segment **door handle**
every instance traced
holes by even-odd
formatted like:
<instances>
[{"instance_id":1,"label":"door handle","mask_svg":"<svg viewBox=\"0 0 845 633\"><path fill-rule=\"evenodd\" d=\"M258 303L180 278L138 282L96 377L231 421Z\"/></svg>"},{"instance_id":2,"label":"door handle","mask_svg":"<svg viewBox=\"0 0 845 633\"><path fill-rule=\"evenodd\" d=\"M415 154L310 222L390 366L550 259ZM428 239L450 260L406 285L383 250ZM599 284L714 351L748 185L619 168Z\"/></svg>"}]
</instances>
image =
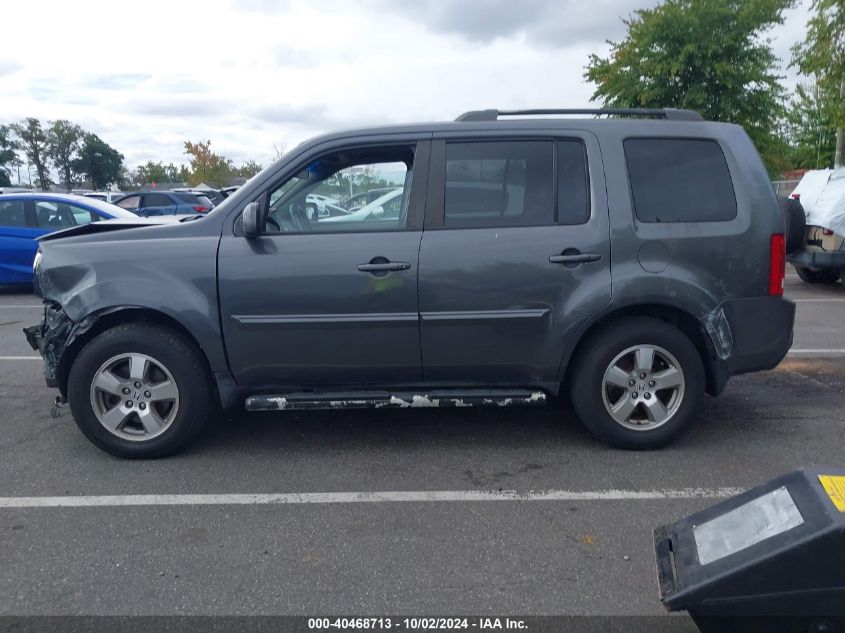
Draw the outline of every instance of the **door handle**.
<instances>
[{"instance_id":1,"label":"door handle","mask_svg":"<svg viewBox=\"0 0 845 633\"><path fill-rule=\"evenodd\" d=\"M404 262L384 262L374 263L361 264L357 265L357 269L362 272L368 272L372 273L398 271L408 270L411 266L410 263Z\"/></svg>"},{"instance_id":2,"label":"door handle","mask_svg":"<svg viewBox=\"0 0 845 633\"><path fill-rule=\"evenodd\" d=\"M551 263L572 264L577 265L577 264L593 262L601 260L601 255L593 253L575 253L571 254L565 254L550 256L548 261Z\"/></svg>"}]
</instances>

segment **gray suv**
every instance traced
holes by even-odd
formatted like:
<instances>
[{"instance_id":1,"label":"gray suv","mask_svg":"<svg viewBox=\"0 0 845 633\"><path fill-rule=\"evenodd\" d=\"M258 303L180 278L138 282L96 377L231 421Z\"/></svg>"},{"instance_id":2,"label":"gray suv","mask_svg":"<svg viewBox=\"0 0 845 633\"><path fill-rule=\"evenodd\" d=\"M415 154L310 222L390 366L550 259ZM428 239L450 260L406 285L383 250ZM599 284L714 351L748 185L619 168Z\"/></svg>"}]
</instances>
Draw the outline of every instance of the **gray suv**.
<instances>
[{"instance_id":1,"label":"gray suv","mask_svg":"<svg viewBox=\"0 0 845 633\"><path fill-rule=\"evenodd\" d=\"M696 112L677 110L541 110L510 112L488 110L465 113L454 122L373 128L327 135L308 141L259 174L205 216L92 223L42 237L35 266L36 286L45 303L43 323L25 329L29 342L44 355L47 385L58 388L82 432L101 449L126 457L160 457L187 445L218 407L269 410L359 407L451 407L475 405L538 405L567 393L579 418L596 436L614 447L656 448L676 438L697 417L704 394L718 395L731 375L775 367L791 347L795 306L782 297L787 226L765 169L749 137L736 125L704 121ZM338 201L374 188L389 191L360 211L328 220L307 210L309 195ZM534 116L588 114L585 118Z\"/></svg>"}]
</instances>

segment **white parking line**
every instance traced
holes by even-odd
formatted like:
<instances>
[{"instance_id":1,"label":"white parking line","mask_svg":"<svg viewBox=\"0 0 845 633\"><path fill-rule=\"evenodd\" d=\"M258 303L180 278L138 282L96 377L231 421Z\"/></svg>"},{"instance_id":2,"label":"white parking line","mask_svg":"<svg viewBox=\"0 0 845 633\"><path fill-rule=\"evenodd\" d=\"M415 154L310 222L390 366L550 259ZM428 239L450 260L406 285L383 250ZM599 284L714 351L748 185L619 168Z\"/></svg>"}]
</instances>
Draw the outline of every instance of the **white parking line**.
<instances>
[{"instance_id":1,"label":"white parking line","mask_svg":"<svg viewBox=\"0 0 845 633\"><path fill-rule=\"evenodd\" d=\"M804 299L792 299L790 300L796 303L813 302L830 303L845 303L845 298L806 298Z\"/></svg>"},{"instance_id":2,"label":"white parking line","mask_svg":"<svg viewBox=\"0 0 845 633\"><path fill-rule=\"evenodd\" d=\"M43 308L43 305L0 305L0 309L6 308L10 308L10 309L14 308L18 309L23 308Z\"/></svg>"},{"instance_id":3,"label":"white parking line","mask_svg":"<svg viewBox=\"0 0 845 633\"><path fill-rule=\"evenodd\" d=\"M0 497L0 508L63 508L98 507L177 506L248 505L284 505L415 502L531 501L611 501L722 498L729 497L743 492L742 488L681 488L683 489L578 491L554 490L519 492L510 490L500 491L472 490L430 491L336 492L244 494L178 494L144 495L70 496L44 497Z\"/></svg>"},{"instance_id":4,"label":"white parking line","mask_svg":"<svg viewBox=\"0 0 845 633\"><path fill-rule=\"evenodd\" d=\"M0 360L42 360L42 356L0 356Z\"/></svg>"},{"instance_id":5,"label":"white parking line","mask_svg":"<svg viewBox=\"0 0 845 633\"><path fill-rule=\"evenodd\" d=\"M836 355L845 354L845 349L790 349L788 352L789 355Z\"/></svg>"}]
</instances>

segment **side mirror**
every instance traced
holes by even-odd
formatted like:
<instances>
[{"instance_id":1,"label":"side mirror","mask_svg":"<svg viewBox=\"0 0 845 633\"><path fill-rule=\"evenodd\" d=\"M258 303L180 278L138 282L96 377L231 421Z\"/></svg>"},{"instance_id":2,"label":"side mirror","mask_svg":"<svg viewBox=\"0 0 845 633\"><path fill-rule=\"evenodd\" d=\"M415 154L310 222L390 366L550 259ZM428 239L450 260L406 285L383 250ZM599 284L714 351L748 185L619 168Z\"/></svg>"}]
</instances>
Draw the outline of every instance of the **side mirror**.
<instances>
[{"instance_id":1,"label":"side mirror","mask_svg":"<svg viewBox=\"0 0 845 633\"><path fill-rule=\"evenodd\" d=\"M385 212L383 206L379 206L372 210L372 216L375 218L379 218L383 217Z\"/></svg>"},{"instance_id":2,"label":"side mirror","mask_svg":"<svg viewBox=\"0 0 845 633\"><path fill-rule=\"evenodd\" d=\"M246 237L258 237L260 234L260 223L259 219L260 211L258 202L251 202L247 204L242 213L243 232Z\"/></svg>"}]
</instances>

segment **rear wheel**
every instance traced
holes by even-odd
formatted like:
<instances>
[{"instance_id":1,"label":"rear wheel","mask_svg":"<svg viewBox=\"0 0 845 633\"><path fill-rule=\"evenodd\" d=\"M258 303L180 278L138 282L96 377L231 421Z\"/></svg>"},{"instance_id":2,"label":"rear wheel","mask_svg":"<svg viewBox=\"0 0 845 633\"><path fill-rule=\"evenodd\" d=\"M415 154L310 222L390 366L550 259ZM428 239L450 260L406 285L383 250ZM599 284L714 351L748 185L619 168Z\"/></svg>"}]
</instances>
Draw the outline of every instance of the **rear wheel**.
<instances>
[{"instance_id":1,"label":"rear wheel","mask_svg":"<svg viewBox=\"0 0 845 633\"><path fill-rule=\"evenodd\" d=\"M104 332L87 344L74 361L69 374L68 395L73 416L80 430L98 447L114 455L133 458L153 458L171 454L183 448L203 428L211 413L211 390L208 374L199 351L188 341L172 330L151 324L134 323L118 326Z\"/></svg>"},{"instance_id":2,"label":"rear wheel","mask_svg":"<svg viewBox=\"0 0 845 633\"><path fill-rule=\"evenodd\" d=\"M572 369L571 398L577 415L593 434L611 446L629 449L657 448L671 442L687 429L694 419L704 394L704 369L699 353L687 336L669 323L649 317L635 317L613 323L591 336L586 342Z\"/></svg>"},{"instance_id":3,"label":"rear wheel","mask_svg":"<svg viewBox=\"0 0 845 633\"><path fill-rule=\"evenodd\" d=\"M804 267L795 266L796 272L801 280L807 283L814 284L835 284L840 278L840 271L832 268L816 269L812 269Z\"/></svg>"}]
</instances>

